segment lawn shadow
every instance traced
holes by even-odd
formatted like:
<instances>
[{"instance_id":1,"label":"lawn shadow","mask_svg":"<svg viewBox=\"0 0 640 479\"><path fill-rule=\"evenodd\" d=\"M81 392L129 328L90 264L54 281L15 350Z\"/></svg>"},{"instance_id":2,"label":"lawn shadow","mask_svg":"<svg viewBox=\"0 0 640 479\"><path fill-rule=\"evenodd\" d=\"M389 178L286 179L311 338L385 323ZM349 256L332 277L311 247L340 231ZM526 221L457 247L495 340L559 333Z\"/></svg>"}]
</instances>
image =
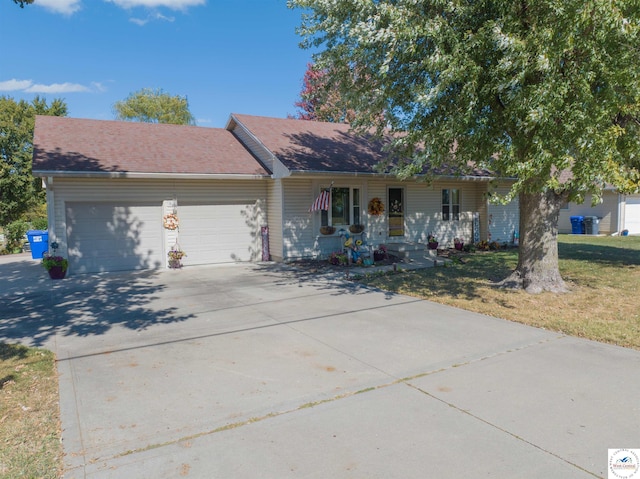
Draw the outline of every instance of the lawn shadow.
<instances>
[{"instance_id":1,"label":"lawn shadow","mask_svg":"<svg viewBox=\"0 0 640 479\"><path fill-rule=\"evenodd\" d=\"M579 243L559 242L558 249L559 256L561 260L571 260L595 262L605 265L618 266L640 265L640 251L607 244Z\"/></svg>"}]
</instances>

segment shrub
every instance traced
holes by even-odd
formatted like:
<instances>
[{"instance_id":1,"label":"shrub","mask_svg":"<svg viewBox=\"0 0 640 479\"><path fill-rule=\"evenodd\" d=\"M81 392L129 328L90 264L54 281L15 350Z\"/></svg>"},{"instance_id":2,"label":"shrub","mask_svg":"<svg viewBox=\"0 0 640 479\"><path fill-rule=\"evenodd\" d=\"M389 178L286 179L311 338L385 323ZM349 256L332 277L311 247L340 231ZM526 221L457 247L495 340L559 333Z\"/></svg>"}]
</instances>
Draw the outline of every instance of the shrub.
<instances>
[{"instance_id":1,"label":"shrub","mask_svg":"<svg viewBox=\"0 0 640 479\"><path fill-rule=\"evenodd\" d=\"M29 227L28 223L22 220L18 220L8 224L4 228L5 235L7 244L6 243L6 247L9 252L17 252L17 249L21 251L24 243L24 237Z\"/></svg>"}]
</instances>

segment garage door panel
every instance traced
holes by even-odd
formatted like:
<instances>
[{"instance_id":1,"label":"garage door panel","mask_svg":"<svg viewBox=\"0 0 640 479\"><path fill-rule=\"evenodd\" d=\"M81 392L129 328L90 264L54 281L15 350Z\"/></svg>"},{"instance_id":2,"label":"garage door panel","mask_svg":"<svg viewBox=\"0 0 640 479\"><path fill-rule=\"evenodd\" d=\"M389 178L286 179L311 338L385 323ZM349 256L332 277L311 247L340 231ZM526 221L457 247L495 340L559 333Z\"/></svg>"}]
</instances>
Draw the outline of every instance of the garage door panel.
<instances>
[{"instance_id":1,"label":"garage door panel","mask_svg":"<svg viewBox=\"0 0 640 479\"><path fill-rule=\"evenodd\" d=\"M157 268L164 266L161 219L161 205L126 205L110 203L68 203L67 208L67 234L69 250L70 272L95 272Z\"/></svg>"},{"instance_id":2,"label":"garage door panel","mask_svg":"<svg viewBox=\"0 0 640 479\"><path fill-rule=\"evenodd\" d=\"M210 264L243 261L253 261L258 259L257 237L256 232L261 227L250 219L255 217L256 204L236 204L180 205L178 209L180 221L179 240L180 245L187 255L183 260L184 265Z\"/></svg>"},{"instance_id":3,"label":"garage door panel","mask_svg":"<svg viewBox=\"0 0 640 479\"><path fill-rule=\"evenodd\" d=\"M640 234L640 196L636 195L626 197L625 218L625 227L629 232L631 234Z\"/></svg>"}]
</instances>

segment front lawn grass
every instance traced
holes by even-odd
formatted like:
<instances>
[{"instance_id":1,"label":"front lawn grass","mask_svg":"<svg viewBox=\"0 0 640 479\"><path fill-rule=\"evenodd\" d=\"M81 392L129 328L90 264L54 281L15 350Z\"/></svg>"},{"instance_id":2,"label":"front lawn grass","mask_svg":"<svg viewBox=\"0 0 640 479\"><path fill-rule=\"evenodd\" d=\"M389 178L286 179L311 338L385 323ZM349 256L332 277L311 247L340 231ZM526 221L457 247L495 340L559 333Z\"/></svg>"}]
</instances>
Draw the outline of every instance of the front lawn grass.
<instances>
[{"instance_id":1,"label":"front lawn grass","mask_svg":"<svg viewBox=\"0 0 640 479\"><path fill-rule=\"evenodd\" d=\"M559 235L560 272L572 291L566 294L544 293L537 295L495 287L495 283L506 277L517 265L517 249L478 253L463 256L464 263L451 263L447 266L385 275L360 278L361 282L386 290L413 296L488 315L585 338L640 350L640 237L599 237L580 235Z\"/></svg>"},{"instance_id":2,"label":"front lawn grass","mask_svg":"<svg viewBox=\"0 0 640 479\"><path fill-rule=\"evenodd\" d=\"M53 353L47 350L0 343L0 479L32 478L55 479L60 478L62 459L62 446L60 440L58 381Z\"/></svg>"}]
</instances>

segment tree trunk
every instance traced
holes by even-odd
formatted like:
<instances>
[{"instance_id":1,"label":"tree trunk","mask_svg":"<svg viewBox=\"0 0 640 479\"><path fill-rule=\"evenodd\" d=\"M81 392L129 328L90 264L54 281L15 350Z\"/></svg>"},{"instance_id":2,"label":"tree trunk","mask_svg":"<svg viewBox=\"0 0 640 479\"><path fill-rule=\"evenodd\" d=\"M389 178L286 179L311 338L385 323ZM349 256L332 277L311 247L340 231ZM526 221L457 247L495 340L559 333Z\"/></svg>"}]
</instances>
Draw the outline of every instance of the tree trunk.
<instances>
[{"instance_id":1,"label":"tree trunk","mask_svg":"<svg viewBox=\"0 0 640 479\"><path fill-rule=\"evenodd\" d=\"M536 193L519 193L520 225L519 260L515 271L500 284L505 287L522 288L529 293L535 294L545 291L560 293L567 292L567 287L559 272L557 235L558 231L558 221L560 209L567 196L563 194L557 194L552 191Z\"/></svg>"}]
</instances>

